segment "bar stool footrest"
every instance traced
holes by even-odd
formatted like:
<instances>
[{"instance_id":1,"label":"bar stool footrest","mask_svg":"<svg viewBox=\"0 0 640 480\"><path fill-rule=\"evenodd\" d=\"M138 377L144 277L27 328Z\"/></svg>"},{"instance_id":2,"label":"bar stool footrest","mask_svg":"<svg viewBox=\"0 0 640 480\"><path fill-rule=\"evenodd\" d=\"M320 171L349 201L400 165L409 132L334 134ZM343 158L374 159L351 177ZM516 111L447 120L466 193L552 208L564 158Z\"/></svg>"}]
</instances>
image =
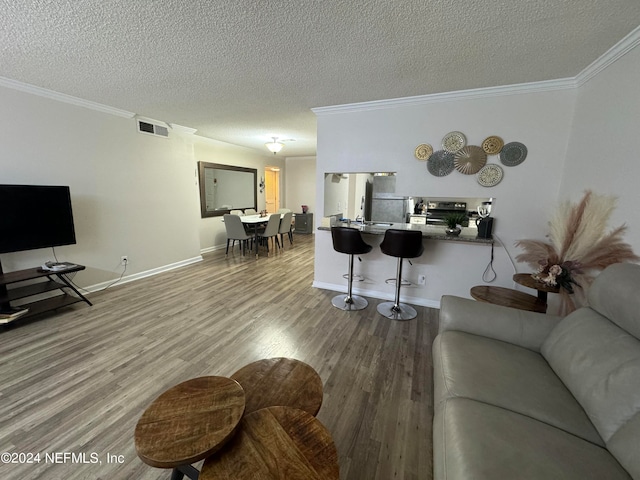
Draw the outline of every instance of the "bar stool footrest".
<instances>
[{"instance_id":1,"label":"bar stool footrest","mask_svg":"<svg viewBox=\"0 0 640 480\"><path fill-rule=\"evenodd\" d=\"M364 276L358 274L354 274L352 280L353 281L361 282L365 280ZM349 275L350 274L346 273L341 276L345 279L348 280L349 280Z\"/></svg>"},{"instance_id":2,"label":"bar stool footrest","mask_svg":"<svg viewBox=\"0 0 640 480\"><path fill-rule=\"evenodd\" d=\"M397 280L394 276L393 278L389 278L385 280L385 283L388 284L392 284L396 285ZM407 286L412 285L412 283L406 280L402 279L401 282L401 286Z\"/></svg>"}]
</instances>

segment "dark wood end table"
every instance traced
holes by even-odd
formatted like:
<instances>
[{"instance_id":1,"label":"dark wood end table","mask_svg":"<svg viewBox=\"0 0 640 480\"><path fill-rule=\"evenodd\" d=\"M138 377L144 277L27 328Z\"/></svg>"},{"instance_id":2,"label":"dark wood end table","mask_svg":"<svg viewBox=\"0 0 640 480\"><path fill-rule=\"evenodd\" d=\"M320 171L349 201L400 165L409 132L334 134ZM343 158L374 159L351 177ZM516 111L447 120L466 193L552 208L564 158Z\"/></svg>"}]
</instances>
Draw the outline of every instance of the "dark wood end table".
<instances>
[{"instance_id":1,"label":"dark wood end table","mask_svg":"<svg viewBox=\"0 0 640 480\"><path fill-rule=\"evenodd\" d=\"M321 406L323 398L323 387L322 380L314 369L301 361L289 358L272 358L257 361L247 365L230 376L244 388L246 400L245 415L263 408L273 406L287 406L303 410L315 416L318 412Z\"/></svg>"},{"instance_id":2,"label":"dark wood end table","mask_svg":"<svg viewBox=\"0 0 640 480\"><path fill-rule=\"evenodd\" d=\"M471 297L478 301L524 310L541 313L545 313L547 308L546 302L532 295L512 289L502 287L481 285L472 287L470 291Z\"/></svg>"},{"instance_id":3,"label":"dark wood end table","mask_svg":"<svg viewBox=\"0 0 640 480\"><path fill-rule=\"evenodd\" d=\"M242 420L238 432L221 451L205 460L200 476L200 480L245 480L268 479L305 480L339 480L339 470L337 450L330 434L318 419L307 412L289 407L279 406L265 408L246 415Z\"/></svg>"},{"instance_id":4,"label":"dark wood end table","mask_svg":"<svg viewBox=\"0 0 640 480\"><path fill-rule=\"evenodd\" d=\"M542 302L547 303L547 293L559 293L559 287L555 287L547 285L533 278L531 274L523 273L513 274L513 280L517 283L526 287L537 290L537 296Z\"/></svg>"},{"instance_id":5,"label":"dark wood end table","mask_svg":"<svg viewBox=\"0 0 640 480\"><path fill-rule=\"evenodd\" d=\"M204 459L221 448L234 434L243 415L245 407L245 396L242 387L235 381L226 377L208 376L189 380L175 386L161 394L143 413L135 428L135 444L137 453L141 460L154 467L175 469L172 478L180 479L183 473L193 478L198 478L198 471L190 465Z\"/></svg>"}]
</instances>

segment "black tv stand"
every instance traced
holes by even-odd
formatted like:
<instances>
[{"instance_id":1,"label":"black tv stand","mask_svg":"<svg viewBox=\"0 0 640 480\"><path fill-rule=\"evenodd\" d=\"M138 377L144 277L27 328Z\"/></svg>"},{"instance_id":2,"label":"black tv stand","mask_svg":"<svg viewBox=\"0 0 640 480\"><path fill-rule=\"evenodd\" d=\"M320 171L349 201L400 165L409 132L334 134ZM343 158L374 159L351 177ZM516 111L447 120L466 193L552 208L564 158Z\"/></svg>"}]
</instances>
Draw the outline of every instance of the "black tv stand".
<instances>
[{"instance_id":1,"label":"black tv stand","mask_svg":"<svg viewBox=\"0 0 640 480\"><path fill-rule=\"evenodd\" d=\"M67 264L67 267L61 270L44 270L40 267L6 273L2 273L2 269L0 264L0 312L15 306L11 304L16 300L49 292L60 290L62 294L29 303L18 305L28 309L27 313L11 320L0 319L0 325L6 325L12 321L31 317L41 313L54 310L82 301L91 306L91 302L66 278L66 274L84 270L86 266L74 264ZM25 285L8 289L7 285L38 279L47 279L43 281L38 281Z\"/></svg>"}]
</instances>

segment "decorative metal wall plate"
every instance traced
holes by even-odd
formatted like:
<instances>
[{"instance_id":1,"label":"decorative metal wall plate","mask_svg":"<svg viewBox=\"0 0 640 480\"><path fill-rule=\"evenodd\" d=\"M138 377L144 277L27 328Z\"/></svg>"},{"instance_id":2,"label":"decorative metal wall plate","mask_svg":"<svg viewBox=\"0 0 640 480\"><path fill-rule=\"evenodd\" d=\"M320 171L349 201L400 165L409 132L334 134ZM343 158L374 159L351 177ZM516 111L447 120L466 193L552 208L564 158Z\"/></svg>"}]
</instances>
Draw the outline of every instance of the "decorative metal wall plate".
<instances>
[{"instance_id":1,"label":"decorative metal wall plate","mask_svg":"<svg viewBox=\"0 0 640 480\"><path fill-rule=\"evenodd\" d=\"M487 159L486 153L480 146L465 146L455 153L454 162L454 167L460 172L468 175L477 173L486 163Z\"/></svg>"},{"instance_id":2,"label":"decorative metal wall plate","mask_svg":"<svg viewBox=\"0 0 640 480\"><path fill-rule=\"evenodd\" d=\"M525 159L527 155L527 149L525 145L521 143L517 142L510 142L503 147L500 153L500 160L503 165L508 166L516 166L522 163Z\"/></svg>"},{"instance_id":3,"label":"decorative metal wall plate","mask_svg":"<svg viewBox=\"0 0 640 480\"><path fill-rule=\"evenodd\" d=\"M487 187L491 187L496 185L502 180L503 176L503 169L499 165L493 164L487 164L478 172L477 176L477 180L480 185Z\"/></svg>"},{"instance_id":4,"label":"decorative metal wall plate","mask_svg":"<svg viewBox=\"0 0 640 480\"><path fill-rule=\"evenodd\" d=\"M455 153L466 145L466 139L465 135L457 131L453 131L444 136L442 142L442 148L448 152Z\"/></svg>"},{"instance_id":5,"label":"decorative metal wall plate","mask_svg":"<svg viewBox=\"0 0 640 480\"><path fill-rule=\"evenodd\" d=\"M496 136L489 136L483 141L482 146L483 150L489 155L495 155L500 152L504 145L504 141L500 137Z\"/></svg>"},{"instance_id":6,"label":"decorative metal wall plate","mask_svg":"<svg viewBox=\"0 0 640 480\"><path fill-rule=\"evenodd\" d=\"M420 144L415 150L415 157L419 160L428 160L428 158L432 155L433 151L433 147L431 145L427 144Z\"/></svg>"},{"instance_id":7,"label":"decorative metal wall plate","mask_svg":"<svg viewBox=\"0 0 640 480\"><path fill-rule=\"evenodd\" d=\"M432 175L440 177L450 174L454 169L454 154L443 150L440 150L433 153L429 158L427 162L427 169Z\"/></svg>"}]
</instances>

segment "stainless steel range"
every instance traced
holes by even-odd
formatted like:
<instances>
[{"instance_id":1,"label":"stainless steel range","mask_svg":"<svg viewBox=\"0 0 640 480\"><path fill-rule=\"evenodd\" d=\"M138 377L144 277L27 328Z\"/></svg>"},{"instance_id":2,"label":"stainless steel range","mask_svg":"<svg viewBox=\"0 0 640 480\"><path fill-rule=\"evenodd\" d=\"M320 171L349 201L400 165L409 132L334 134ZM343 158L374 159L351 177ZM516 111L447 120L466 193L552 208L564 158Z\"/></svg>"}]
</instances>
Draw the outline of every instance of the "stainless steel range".
<instances>
[{"instance_id":1,"label":"stainless steel range","mask_svg":"<svg viewBox=\"0 0 640 480\"><path fill-rule=\"evenodd\" d=\"M467 206L466 202L430 201L427 204L427 224L438 225L444 225L445 223L444 219L448 214L455 213L467 213ZM468 216L462 224L463 228L468 226Z\"/></svg>"}]
</instances>

